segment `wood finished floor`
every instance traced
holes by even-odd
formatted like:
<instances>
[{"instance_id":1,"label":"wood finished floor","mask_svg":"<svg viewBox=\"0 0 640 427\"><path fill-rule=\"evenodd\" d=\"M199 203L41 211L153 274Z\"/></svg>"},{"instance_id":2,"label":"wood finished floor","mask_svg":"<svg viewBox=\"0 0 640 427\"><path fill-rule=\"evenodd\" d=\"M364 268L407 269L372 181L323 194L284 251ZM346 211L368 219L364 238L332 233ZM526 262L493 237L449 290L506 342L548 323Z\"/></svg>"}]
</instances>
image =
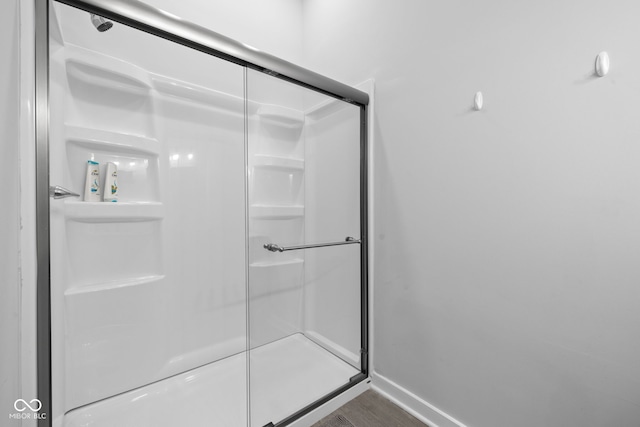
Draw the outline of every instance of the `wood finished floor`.
<instances>
[{"instance_id":1,"label":"wood finished floor","mask_svg":"<svg viewBox=\"0 0 640 427\"><path fill-rule=\"evenodd\" d=\"M429 427L373 390L368 390L359 396L338 409L312 426L313 427L350 427L350 424L356 427ZM348 423L343 420L347 419Z\"/></svg>"}]
</instances>

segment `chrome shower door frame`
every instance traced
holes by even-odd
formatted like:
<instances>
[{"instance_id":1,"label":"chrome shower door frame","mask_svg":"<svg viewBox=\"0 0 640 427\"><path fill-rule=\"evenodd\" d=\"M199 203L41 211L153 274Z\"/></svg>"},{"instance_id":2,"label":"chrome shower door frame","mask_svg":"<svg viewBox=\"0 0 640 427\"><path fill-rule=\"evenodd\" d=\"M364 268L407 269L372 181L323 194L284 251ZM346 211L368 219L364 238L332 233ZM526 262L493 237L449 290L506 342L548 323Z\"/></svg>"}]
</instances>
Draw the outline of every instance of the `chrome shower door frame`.
<instances>
[{"instance_id":1,"label":"chrome shower door frame","mask_svg":"<svg viewBox=\"0 0 640 427\"><path fill-rule=\"evenodd\" d=\"M40 413L46 416L38 420L38 427L50 427L52 423L51 405L52 395L51 366L51 311L50 270L49 157L49 0L35 0L34 9L35 49L35 109L34 107L36 158L36 251L37 263L36 286L36 359L37 397L41 403Z\"/></svg>"},{"instance_id":2,"label":"chrome shower door frame","mask_svg":"<svg viewBox=\"0 0 640 427\"><path fill-rule=\"evenodd\" d=\"M205 53L307 88L360 107L360 261L361 362L360 373L352 378L349 383L329 394L278 423L275 427L286 426L369 377L368 217L368 150L367 125L369 94L238 42L200 26L188 22L136 0L54 0L72 6ZM34 0L35 48L35 95L36 195L36 241L37 263L36 297L37 317L37 393L42 405L37 427L52 427L51 333L50 250L49 136L49 0Z\"/></svg>"}]
</instances>

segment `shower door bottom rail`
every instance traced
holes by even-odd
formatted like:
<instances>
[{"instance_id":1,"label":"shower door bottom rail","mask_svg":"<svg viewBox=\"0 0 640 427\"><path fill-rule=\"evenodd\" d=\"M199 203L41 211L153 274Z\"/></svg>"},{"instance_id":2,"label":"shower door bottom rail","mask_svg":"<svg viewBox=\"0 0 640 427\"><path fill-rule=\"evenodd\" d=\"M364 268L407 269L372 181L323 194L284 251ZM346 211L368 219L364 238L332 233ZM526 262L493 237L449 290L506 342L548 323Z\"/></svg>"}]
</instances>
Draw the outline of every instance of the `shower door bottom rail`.
<instances>
[{"instance_id":1,"label":"shower door bottom rail","mask_svg":"<svg viewBox=\"0 0 640 427\"><path fill-rule=\"evenodd\" d=\"M263 246L266 250L273 252L281 252L297 250L316 248L324 247L345 245L354 244L361 244L361 239L356 239L352 237L346 237L344 241L333 242L303 245L283 247L274 243L268 243Z\"/></svg>"}]
</instances>

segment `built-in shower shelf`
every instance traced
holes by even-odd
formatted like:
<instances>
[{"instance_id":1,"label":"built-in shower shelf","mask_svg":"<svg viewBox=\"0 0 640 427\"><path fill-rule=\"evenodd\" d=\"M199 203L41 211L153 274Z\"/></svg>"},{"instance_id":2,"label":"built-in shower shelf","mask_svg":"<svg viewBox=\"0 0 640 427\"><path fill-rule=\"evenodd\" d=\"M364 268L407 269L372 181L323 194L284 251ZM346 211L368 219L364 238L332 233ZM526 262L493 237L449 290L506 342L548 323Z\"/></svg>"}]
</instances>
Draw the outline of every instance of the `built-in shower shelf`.
<instances>
[{"instance_id":1,"label":"built-in shower shelf","mask_svg":"<svg viewBox=\"0 0 640 427\"><path fill-rule=\"evenodd\" d=\"M312 120L317 120L330 115L337 112L344 108L358 108L339 99L330 98L312 107L306 111L306 117Z\"/></svg>"},{"instance_id":2,"label":"built-in shower shelf","mask_svg":"<svg viewBox=\"0 0 640 427\"><path fill-rule=\"evenodd\" d=\"M280 157L276 156L264 155L254 155L254 167L272 168L276 169L299 170L304 170L304 164L305 164L303 159Z\"/></svg>"},{"instance_id":3,"label":"built-in shower shelf","mask_svg":"<svg viewBox=\"0 0 640 427\"><path fill-rule=\"evenodd\" d=\"M158 220L164 218L164 207L162 203L156 202L92 202L68 201L64 203L64 210L66 218L84 222L125 222L148 221Z\"/></svg>"},{"instance_id":4,"label":"built-in shower shelf","mask_svg":"<svg viewBox=\"0 0 640 427\"><path fill-rule=\"evenodd\" d=\"M243 98L233 95L183 81L160 75L152 75L151 79L155 88L159 93L186 100L204 104L240 114L244 114L245 103Z\"/></svg>"},{"instance_id":5,"label":"built-in shower shelf","mask_svg":"<svg viewBox=\"0 0 640 427\"><path fill-rule=\"evenodd\" d=\"M263 205L252 205L250 211L250 217L262 219L289 219L298 218L304 216L304 206L285 206Z\"/></svg>"},{"instance_id":6,"label":"built-in shower shelf","mask_svg":"<svg viewBox=\"0 0 640 427\"><path fill-rule=\"evenodd\" d=\"M88 49L83 48L66 42L65 51L67 56L66 67L69 77L90 85L103 87L131 93L147 94L151 88L150 74L145 70L129 62Z\"/></svg>"},{"instance_id":7,"label":"built-in shower shelf","mask_svg":"<svg viewBox=\"0 0 640 427\"><path fill-rule=\"evenodd\" d=\"M251 284L249 289L251 298L275 294L296 289L300 289L304 281L304 271L303 273L304 260L296 258L283 261L263 261L250 264ZM283 257L287 255L277 254Z\"/></svg>"},{"instance_id":8,"label":"built-in shower shelf","mask_svg":"<svg viewBox=\"0 0 640 427\"><path fill-rule=\"evenodd\" d=\"M291 128L301 128L305 121L305 116L303 112L293 109L271 104L263 104L257 109L257 114L260 118L281 126Z\"/></svg>"},{"instance_id":9,"label":"built-in shower shelf","mask_svg":"<svg viewBox=\"0 0 640 427\"><path fill-rule=\"evenodd\" d=\"M117 280L106 282L100 282L86 285L74 286L68 289L64 292L64 296L68 296L100 292L109 291L131 287L144 285L159 281L165 278L165 275L149 275L151 276L138 277L127 279Z\"/></svg>"},{"instance_id":10,"label":"built-in shower shelf","mask_svg":"<svg viewBox=\"0 0 640 427\"><path fill-rule=\"evenodd\" d=\"M291 259L283 261L278 261L274 262L270 261L256 262L250 264L251 268L261 269L265 268L284 267L292 266L297 265L301 265L304 263L304 259L296 258L295 259Z\"/></svg>"},{"instance_id":11,"label":"built-in shower shelf","mask_svg":"<svg viewBox=\"0 0 640 427\"><path fill-rule=\"evenodd\" d=\"M66 139L71 143L75 143L90 148L111 152L135 154L150 154L155 156L159 155L160 145L157 139L144 136L85 127L69 124L65 124Z\"/></svg>"}]
</instances>

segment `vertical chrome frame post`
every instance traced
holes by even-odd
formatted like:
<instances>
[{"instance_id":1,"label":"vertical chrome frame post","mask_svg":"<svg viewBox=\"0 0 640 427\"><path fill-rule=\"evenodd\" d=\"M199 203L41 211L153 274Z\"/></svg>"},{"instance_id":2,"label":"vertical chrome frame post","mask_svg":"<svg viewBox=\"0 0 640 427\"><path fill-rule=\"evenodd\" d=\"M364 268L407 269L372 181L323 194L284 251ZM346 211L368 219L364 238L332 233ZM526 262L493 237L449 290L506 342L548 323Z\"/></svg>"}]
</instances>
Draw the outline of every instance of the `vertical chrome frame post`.
<instances>
[{"instance_id":1,"label":"vertical chrome frame post","mask_svg":"<svg viewBox=\"0 0 640 427\"><path fill-rule=\"evenodd\" d=\"M51 351L51 302L50 279L50 234L49 211L49 4L48 0L35 0L34 17L35 41L35 112L36 176L36 242L37 264L36 294L37 378L37 397L42 404L39 414L46 414L44 418L38 419L38 427L50 427L52 422Z\"/></svg>"},{"instance_id":2,"label":"vertical chrome frame post","mask_svg":"<svg viewBox=\"0 0 640 427\"><path fill-rule=\"evenodd\" d=\"M249 70L243 66L243 88L244 104L243 108L244 120L244 142L244 191L245 239L245 295L246 299L245 310L245 348L247 352L246 361L245 383L246 385L246 410L247 422L250 427L251 423L251 361L249 355L251 347L250 324L251 326L250 272L249 259L250 255L249 232L250 227L249 204L249 152Z\"/></svg>"},{"instance_id":3,"label":"vertical chrome frame post","mask_svg":"<svg viewBox=\"0 0 640 427\"><path fill-rule=\"evenodd\" d=\"M360 212L361 246L361 372L368 376L369 368L369 319L368 274L368 192L368 138L367 134L368 124L368 108L366 104L360 107L360 149L361 153L360 162Z\"/></svg>"}]
</instances>

